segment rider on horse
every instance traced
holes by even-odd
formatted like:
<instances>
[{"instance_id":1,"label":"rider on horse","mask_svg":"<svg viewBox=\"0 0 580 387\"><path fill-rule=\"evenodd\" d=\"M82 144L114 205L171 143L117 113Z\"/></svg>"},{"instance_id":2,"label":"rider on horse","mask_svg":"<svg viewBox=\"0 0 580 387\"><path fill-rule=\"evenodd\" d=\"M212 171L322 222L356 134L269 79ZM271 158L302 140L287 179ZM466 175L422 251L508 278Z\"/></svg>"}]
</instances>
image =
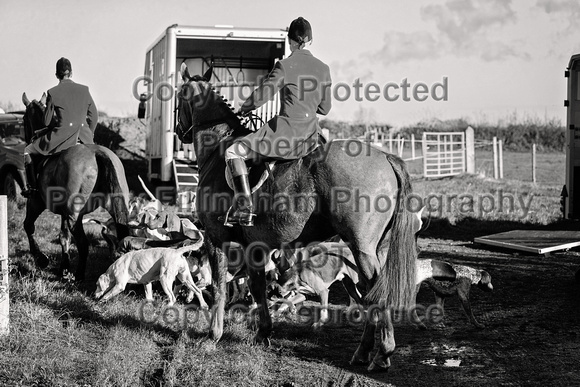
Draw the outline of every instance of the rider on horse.
<instances>
[{"instance_id":1,"label":"rider on horse","mask_svg":"<svg viewBox=\"0 0 580 387\"><path fill-rule=\"evenodd\" d=\"M36 178L33 161L30 155L52 155L60 152L80 142L84 144L93 144L94 131L97 125L98 117L98 111L87 86L75 83L70 79L72 75L72 67L69 60L63 57L56 62L56 76L59 80L59 84L48 91L44 121L46 128L35 131L30 144L25 148L24 154L25 170L25 180L23 185L25 189L21 194L25 197L30 197L35 192Z\"/></svg>"},{"instance_id":2,"label":"rider on horse","mask_svg":"<svg viewBox=\"0 0 580 387\"><path fill-rule=\"evenodd\" d=\"M281 105L279 113L254 133L239 139L226 150L225 157L227 168L232 177L235 194L233 212L226 220L226 225L238 224L244 226L253 226L253 206L245 161L262 157L270 159L285 160L298 159L307 155L317 146L320 129L316 113L326 115L331 108L331 79L329 67L303 48L312 41L312 30L309 22L300 17L291 22L288 33L291 54L288 58L278 61L263 83L253 92L240 109L240 114L246 114L261 106L273 98L276 93L280 91L280 101Z\"/></svg>"}]
</instances>

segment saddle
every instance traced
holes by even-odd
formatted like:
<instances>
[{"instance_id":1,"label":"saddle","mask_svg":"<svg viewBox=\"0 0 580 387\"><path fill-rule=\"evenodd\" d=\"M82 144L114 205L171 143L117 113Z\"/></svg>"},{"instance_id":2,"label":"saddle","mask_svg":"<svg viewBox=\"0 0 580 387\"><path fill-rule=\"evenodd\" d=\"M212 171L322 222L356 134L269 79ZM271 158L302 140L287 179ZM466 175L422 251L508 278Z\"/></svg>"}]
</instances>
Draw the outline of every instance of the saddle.
<instances>
[{"instance_id":1,"label":"saddle","mask_svg":"<svg viewBox=\"0 0 580 387\"><path fill-rule=\"evenodd\" d=\"M317 159L320 152L320 147L324 145L327 141L323 136L319 136L319 140L317 146L309 154L298 159L285 160L267 159L263 161L256 161L248 160L251 164L247 166L249 175L248 176L252 194L254 194L265 182L273 173L277 165L282 165L295 162L302 163L304 158L312 157L312 158ZM225 173L226 180L230 189L234 190L232 177L228 168L226 166Z\"/></svg>"}]
</instances>

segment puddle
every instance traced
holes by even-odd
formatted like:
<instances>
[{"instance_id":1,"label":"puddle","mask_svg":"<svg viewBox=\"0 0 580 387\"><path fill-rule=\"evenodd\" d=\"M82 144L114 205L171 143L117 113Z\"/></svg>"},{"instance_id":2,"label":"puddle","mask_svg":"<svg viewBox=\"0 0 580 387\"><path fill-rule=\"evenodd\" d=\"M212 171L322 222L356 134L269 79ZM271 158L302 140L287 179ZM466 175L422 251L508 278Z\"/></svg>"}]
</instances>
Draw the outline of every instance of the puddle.
<instances>
[{"instance_id":1,"label":"puddle","mask_svg":"<svg viewBox=\"0 0 580 387\"><path fill-rule=\"evenodd\" d=\"M461 363L461 360L457 359L447 359L443 365L443 366L448 367L459 367Z\"/></svg>"},{"instance_id":2,"label":"puddle","mask_svg":"<svg viewBox=\"0 0 580 387\"><path fill-rule=\"evenodd\" d=\"M436 360L434 359L427 359L429 360L425 360L421 361L421 363L426 365L433 366L454 367L459 367L461 363L461 360L457 359L446 359L443 364L438 364Z\"/></svg>"}]
</instances>

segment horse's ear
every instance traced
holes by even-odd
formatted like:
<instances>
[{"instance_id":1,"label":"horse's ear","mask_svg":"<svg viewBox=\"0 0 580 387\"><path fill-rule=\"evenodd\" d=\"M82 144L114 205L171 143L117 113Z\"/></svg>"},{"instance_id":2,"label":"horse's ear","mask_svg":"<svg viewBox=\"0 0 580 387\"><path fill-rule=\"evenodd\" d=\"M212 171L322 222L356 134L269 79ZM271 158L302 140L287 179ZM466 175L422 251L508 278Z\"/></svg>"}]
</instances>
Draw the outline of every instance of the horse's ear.
<instances>
[{"instance_id":1,"label":"horse's ear","mask_svg":"<svg viewBox=\"0 0 580 387\"><path fill-rule=\"evenodd\" d=\"M180 70L181 75L184 82L191 80L191 76L190 76L188 68L186 63L184 61L181 65Z\"/></svg>"},{"instance_id":2,"label":"horse's ear","mask_svg":"<svg viewBox=\"0 0 580 387\"><path fill-rule=\"evenodd\" d=\"M26 107L30 104L30 101L27 97L25 91L22 96L22 101Z\"/></svg>"},{"instance_id":3,"label":"horse's ear","mask_svg":"<svg viewBox=\"0 0 580 387\"><path fill-rule=\"evenodd\" d=\"M46 104L47 97L46 92L44 92L41 98L40 103L44 105Z\"/></svg>"},{"instance_id":4,"label":"horse's ear","mask_svg":"<svg viewBox=\"0 0 580 387\"><path fill-rule=\"evenodd\" d=\"M213 66L210 66L208 70L204 73L203 77L204 81L209 82L211 78L213 71Z\"/></svg>"}]
</instances>

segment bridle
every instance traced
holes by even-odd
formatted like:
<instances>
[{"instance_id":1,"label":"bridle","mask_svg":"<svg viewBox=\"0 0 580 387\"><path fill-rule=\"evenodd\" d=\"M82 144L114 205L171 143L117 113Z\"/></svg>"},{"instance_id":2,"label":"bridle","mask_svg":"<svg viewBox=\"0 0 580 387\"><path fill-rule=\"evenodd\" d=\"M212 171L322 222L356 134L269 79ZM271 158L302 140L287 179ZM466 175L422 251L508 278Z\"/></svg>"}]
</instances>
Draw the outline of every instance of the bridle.
<instances>
[{"instance_id":1,"label":"bridle","mask_svg":"<svg viewBox=\"0 0 580 387\"><path fill-rule=\"evenodd\" d=\"M210 120L197 124L192 123L185 131L183 128L180 117L181 103L186 102L186 103L190 102L179 94L177 97L179 102L175 106L175 116L177 117L175 131L179 130L182 138L187 136L192 130L202 130L228 122L227 118L221 118ZM226 137L230 136L240 127L246 128L251 131L257 131L264 123L263 119L255 113L249 112L248 114L242 115L236 113L240 125L237 127L232 128L227 132ZM246 119L250 126L249 128L243 121L244 117Z\"/></svg>"}]
</instances>

